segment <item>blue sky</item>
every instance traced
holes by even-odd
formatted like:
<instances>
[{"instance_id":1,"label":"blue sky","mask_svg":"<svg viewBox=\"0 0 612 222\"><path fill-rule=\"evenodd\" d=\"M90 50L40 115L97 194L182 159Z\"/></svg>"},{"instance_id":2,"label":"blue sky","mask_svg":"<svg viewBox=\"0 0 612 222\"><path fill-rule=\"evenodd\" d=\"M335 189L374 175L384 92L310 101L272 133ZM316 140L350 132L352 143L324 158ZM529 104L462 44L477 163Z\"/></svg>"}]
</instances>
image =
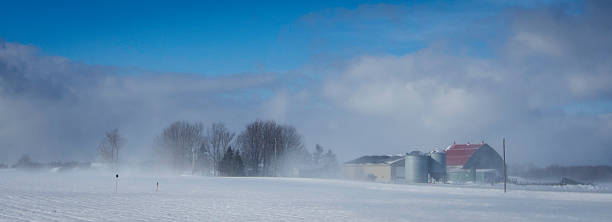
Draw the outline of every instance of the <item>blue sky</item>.
<instances>
[{"instance_id":1,"label":"blue sky","mask_svg":"<svg viewBox=\"0 0 612 222\"><path fill-rule=\"evenodd\" d=\"M135 67L159 71L188 72L214 75L252 71L257 69L284 70L294 68L304 62L308 57L307 43L303 43L309 33L291 33L290 39L281 37L300 17L310 12L329 8L342 7L353 8L360 3L327 1L307 3L296 3L283 1L269 2L230 2L218 3L197 1L176 3L149 1L103 1L41 2L15 1L3 3L4 7L0 11L0 35L11 41L15 41L40 47L45 53L62 56L89 64ZM284 44L284 48L280 48L279 43Z\"/></svg>"},{"instance_id":2,"label":"blue sky","mask_svg":"<svg viewBox=\"0 0 612 222\"><path fill-rule=\"evenodd\" d=\"M280 72L295 69L318 58L345 58L365 54L403 54L425 47L434 35L454 29L460 31L465 25L456 20L482 19L516 3L501 3L453 1L385 1L384 4L406 7L407 11L399 11L397 15L357 15L358 20L342 20L343 13L357 8L381 3L381 1L267 1L259 2L243 1L212 2L188 1L177 3L150 1L62 1L58 2L40 1L13 1L4 3L0 10L0 36L7 40L40 47L46 54L63 56L86 64L131 67L163 72L184 72L211 75L221 75L233 73L267 71ZM478 54L487 55L485 43L473 40L474 36L464 36L469 49ZM407 13L416 15L433 14L423 20L402 18ZM397 27L405 28L408 32L392 33ZM388 41L380 41L378 36L390 36Z\"/></svg>"}]
</instances>

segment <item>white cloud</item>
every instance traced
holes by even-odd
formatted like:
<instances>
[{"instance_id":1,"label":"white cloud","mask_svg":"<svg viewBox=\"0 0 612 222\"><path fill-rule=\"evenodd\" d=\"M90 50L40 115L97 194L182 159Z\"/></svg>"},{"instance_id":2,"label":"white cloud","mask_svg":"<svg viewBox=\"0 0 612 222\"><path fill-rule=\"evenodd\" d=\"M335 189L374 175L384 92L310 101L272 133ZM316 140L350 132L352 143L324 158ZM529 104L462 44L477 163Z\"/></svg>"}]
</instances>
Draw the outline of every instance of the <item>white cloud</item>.
<instances>
[{"instance_id":1,"label":"white cloud","mask_svg":"<svg viewBox=\"0 0 612 222\"><path fill-rule=\"evenodd\" d=\"M524 52L527 53L541 53L547 56L560 56L564 54L564 51L559 44L556 43L554 38L546 38L549 36L542 36L535 33L528 32L522 31L516 34L515 38L519 43L525 45L519 50L528 50L531 52Z\"/></svg>"}]
</instances>

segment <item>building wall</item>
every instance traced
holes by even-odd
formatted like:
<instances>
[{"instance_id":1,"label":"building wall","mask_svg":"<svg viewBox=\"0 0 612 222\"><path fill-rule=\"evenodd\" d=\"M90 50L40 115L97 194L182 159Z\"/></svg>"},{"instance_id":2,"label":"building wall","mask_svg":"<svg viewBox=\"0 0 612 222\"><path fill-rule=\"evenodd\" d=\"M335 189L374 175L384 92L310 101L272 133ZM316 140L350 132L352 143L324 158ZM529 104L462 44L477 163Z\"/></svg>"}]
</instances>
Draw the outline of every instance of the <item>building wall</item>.
<instances>
[{"instance_id":1,"label":"building wall","mask_svg":"<svg viewBox=\"0 0 612 222\"><path fill-rule=\"evenodd\" d=\"M391 179L393 182L400 183L404 183L405 181L405 168L402 164L402 166L392 166L391 171Z\"/></svg>"},{"instance_id":2,"label":"building wall","mask_svg":"<svg viewBox=\"0 0 612 222\"><path fill-rule=\"evenodd\" d=\"M401 159L396 161L391 164L391 181L395 183L404 183L405 181L405 162L404 158Z\"/></svg>"},{"instance_id":3,"label":"building wall","mask_svg":"<svg viewBox=\"0 0 612 222\"><path fill-rule=\"evenodd\" d=\"M496 169L463 169L462 166L447 166L447 176L449 182L458 183L465 183L469 182L482 183L493 183L498 181L500 177Z\"/></svg>"},{"instance_id":4,"label":"building wall","mask_svg":"<svg viewBox=\"0 0 612 222\"><path fill-rule=\"evenodd\" d=\"M462 169L462 166L447 166L447 179L449 182L458 183L462 183L474 181L473 171L472 173L471 170L467 169Z\"/></svg>"},{"instance_id":5,"label":"building wall","mask_svg":"<svg viewBox=\"0 0 612 222\"><path fill-rule=\"evenodd\" d=\"M392 182L392 169L391 165L385 164L344 164L342 169L342 173L344 178L354 180L369 180L373 179L373 181L380 182ZM373 177L369 177L370 174Z\"/></svg>"}]
</instances>

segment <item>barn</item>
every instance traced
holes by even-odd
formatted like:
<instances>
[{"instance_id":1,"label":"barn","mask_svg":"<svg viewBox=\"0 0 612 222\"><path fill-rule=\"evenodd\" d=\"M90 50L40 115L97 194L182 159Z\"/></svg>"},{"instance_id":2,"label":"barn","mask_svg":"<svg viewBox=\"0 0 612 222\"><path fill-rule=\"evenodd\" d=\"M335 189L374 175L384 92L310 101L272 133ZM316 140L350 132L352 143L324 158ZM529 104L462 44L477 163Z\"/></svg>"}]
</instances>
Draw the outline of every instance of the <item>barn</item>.
<instances>
[{"instance_id":1,"label":"barn","mask_svg":"<svg viewBox=\"0 0 612 222\"><path fill-rule=\"evenodd\" d=\"M356 180L367 180L379 182L399 182L404 180L404 167L405 163L403 155L380 155L376 156L363 156L354 160L349 161L343 164L342 169L342 174L345 179Z\"/></svg>"},{"instance_id":2,"label":"barn","mask_svg":"<svg viewBox=\"0 0 612 222\"><path fill-rule=\"evenodd\" d=\"M472 144L468 143L464 144L458 144L454 143L446 149L447 177L449 182L462 183L468 182L485 183L491 183L499 181L503 176L503 159L494 149L483 141L481 144Z\"/></svg>"}]
</instances>

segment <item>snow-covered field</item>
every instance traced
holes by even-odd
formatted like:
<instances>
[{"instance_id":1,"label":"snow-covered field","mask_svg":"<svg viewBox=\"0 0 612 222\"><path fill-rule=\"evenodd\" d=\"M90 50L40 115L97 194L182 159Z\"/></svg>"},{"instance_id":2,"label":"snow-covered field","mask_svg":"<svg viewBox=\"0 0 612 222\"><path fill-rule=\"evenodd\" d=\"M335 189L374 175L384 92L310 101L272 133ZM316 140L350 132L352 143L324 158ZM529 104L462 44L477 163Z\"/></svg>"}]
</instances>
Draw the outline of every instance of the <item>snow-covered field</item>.
<instances>
[{"instance_id":1,"label":"snow-covered field","mask_svg":"<svg viewBox=\"0 0 612 222\"><path fill-rule=\"evenodd\" d=\"M612 194L599 192L583 192L512 190L506 194L498 187L484 187L445 185L403 185L331 180L282 178L217 178L193 176L143 176L124 172L120 175L118 193L114 193L115 185L113 175L90 171L63 173L41 172L32 173L9 170L0 170L0 221L557 221L612 221ZM155 193L155 184L159 180L160 190Z\"/></svg>"}]
</instances>

